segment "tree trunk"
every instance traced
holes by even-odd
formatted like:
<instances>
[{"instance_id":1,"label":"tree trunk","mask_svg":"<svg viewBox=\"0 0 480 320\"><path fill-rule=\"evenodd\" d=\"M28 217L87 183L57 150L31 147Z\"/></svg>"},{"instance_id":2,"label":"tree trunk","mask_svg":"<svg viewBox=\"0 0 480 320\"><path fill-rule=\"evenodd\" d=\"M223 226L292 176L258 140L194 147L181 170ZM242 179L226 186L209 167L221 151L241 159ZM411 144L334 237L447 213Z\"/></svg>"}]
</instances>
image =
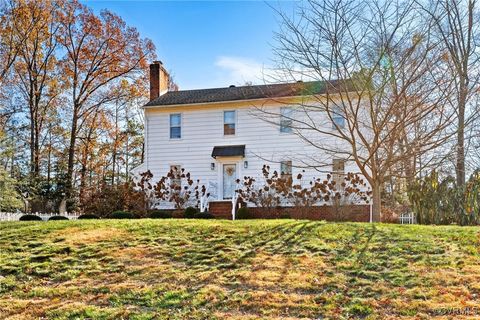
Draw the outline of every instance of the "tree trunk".
<instances>
[{"instance_id":1,"label":"tree trunk","mask_svg":"<svg viewBox=\"0 0 480 320\"><path fill-rule=\"evenodd\" d=\"M464 144L465 120L466 91L465 84L462 82L460 86L460 94L458 104L458 120L457 143L457 147L456 170L456 178L457 186L463 186L465 183L465 148Z\"/></svg>"},{"instance_id":2,"label":"tree trunk","mask_svg":"<svg viewBox=\"0 0 480 320\"><path fill-rule=\"evenodd\" d=\"M116 159L117 148L116 147L116 139L115 139L113 148L112 157L112 169L111 184L112 186L115 185L115 173L116 167L115 165L117 160Z\"/></svg>"},{"instance_id":3,"label":"tree trunk","mask_svg":"<svg viewBox=\"0 0 480 320\"><path fill-rule=\"evenodd\" d=\"M35 153L34 160L34 170L35 176L39 176L40 172L40 134L38 126L38 124L36 124L35 135L34 150L35 148L34 155Z\"/></svg>"},{"instance_id":4,"label":"tree trunk","mask_svg":"<svg viewBox=\"0 0 480 320\"><path fill-rule=\"evenodd\" d=\"M77 106L74 107L74 112L72 120L72 126L70 136L70 140L68 156L67 176L66 179L66 191L67 199L71 199L73 196L73 181L74 161L76 144L77 132L78 121Z\"/></svg>"},{"instance_id":5,"label":"tree trunk","mask_svg":"<svg viewBox=\"0 0 480 320\"><path fill-rule=\"evenodd\" d=\"M49 129L49 144L47 158L47 188L48 195L50 195L51 187L50 183L51 177L51 163L52 145L52 130L50 126Z\"/></svg>"},{"instance_id":6,"label":"tree trunk","mask_svg":"<svg viewBox=\"0 0 480 320\"><path fill-rule=\"evenodd\" d=\"M381 222L381 195L380 184L373 184L372 187L372 222Z\"/></svg>"},{"instance_id":7,"label":"tree trunk","mask_svg":"<svg viewBox=\"0 0 480 320\"><path fill-rule=\"evenodd\" d=\"M83 154L82 157L81 163L80 178L80 183L79 196L80 204L81 206L84 202L84 197L86 186L86 175L87 171L88 155L88 149L86 149Z\"/></svg>"},{"instance_id":8,"label":"tree trunk","mask_svg":"<svg viewBox=\"0 0 480 320\"><path fill-rule=\"evenodd\" d=\"M35 123L34 125L35 119L35 115L33 111L33 107L30 102L30 142L30 169L31 177L35 177Z\"/></svg>"}]
</instances>

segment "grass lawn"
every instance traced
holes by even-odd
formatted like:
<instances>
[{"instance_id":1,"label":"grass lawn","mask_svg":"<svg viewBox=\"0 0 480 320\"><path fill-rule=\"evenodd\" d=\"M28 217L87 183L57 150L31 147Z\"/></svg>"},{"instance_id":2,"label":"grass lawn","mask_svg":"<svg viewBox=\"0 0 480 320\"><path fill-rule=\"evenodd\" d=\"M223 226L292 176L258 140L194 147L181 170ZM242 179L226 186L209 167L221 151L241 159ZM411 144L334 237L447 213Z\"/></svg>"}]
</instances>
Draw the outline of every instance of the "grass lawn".
<instances>
[{"instance_id":1,"label":"grass lawn","mask_svg":"<svg viewBox=\"0 0 480 320\"><path fill-rule=\"evenodd\" d=\"M367 318L371 319L430 318L451 308L456 312L478 307L480 317L480 229L471 227L379 225L352 223L339 224L305 221L282 220L219 221L197 220L85 220L79 221L23 222L0 223L0 319L28 319L33 318L68 319L318 319Z\"/></svg>"}]
</instances>

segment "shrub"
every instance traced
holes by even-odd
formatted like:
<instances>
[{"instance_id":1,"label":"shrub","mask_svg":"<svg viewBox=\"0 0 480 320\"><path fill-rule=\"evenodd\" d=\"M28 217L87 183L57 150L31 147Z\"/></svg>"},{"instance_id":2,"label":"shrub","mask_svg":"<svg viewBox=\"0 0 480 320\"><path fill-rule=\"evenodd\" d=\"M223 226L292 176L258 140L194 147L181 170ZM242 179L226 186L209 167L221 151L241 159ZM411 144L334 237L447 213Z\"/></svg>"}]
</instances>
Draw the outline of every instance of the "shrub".
<instances>
[{"instance_id":1,"label":"shrub","mask_svg":"<svg viewBox=\"0 0 480 320\"><path fill-rule=\"evenodd\" d=\"M113 219L133 219L137 218L135 214L130 212L120 211L116 211L112 213L108 216L108 218Z\"/></svg>"},{"instance_id":2,"label":"shrub","mask_svg":"<svg viewBox=\"0 0 480 320\"><path fill-rule=\"evenodd\" d=\"M172 218L172 213L167 211L159 210L154 210L150 212L149 217L149 218L156 219L163 219Z\"/></svg>"},{"instance_id":3,"label":"shrub","mask_svg":"<svg viewBox=\"0 0 480 320\"><path fill-rule=\"evenodd\" d=\"M318 204L330 204L334 207L336 211L342 212L344 207L350 204L359 202L368 203L371 192L366 182L360 175L349 172L340 180L338 176L334 174L329 174L324 178L317 178L310 181L306 180L303 173L296 174L296 177L283 177L281 172L275 170L272 172L270 166L264 165L262 169L262 173L261 178L245 176L242 181L238 178L236 194L245 202L254 204L255 206L266 210L269 216L276 216L278 207L286 203L290 204L300 214L307 213L309 208Z\"/></svg>"},{"instance_id":4,"label":"shrub","mask_svg":"<svg viewBox=\"0 0 480 320\"><path fill-rule=\"evenodd\" d=\"M291 219L291 215L287 212L283 212L285 213L280 214L279 218L282 219Z\"/></svg>"},{"instance_id":5,"label":"shrub","mask_svg":"<svg viewBox=\"0 0 480 320\"><path fill-rule=\"evenodd\" d=\"M40 216L29 214L25 215L24 215L20 217L19 221L42 221L42 218Z\"/></svg>"},{"instance_id":6,"label":"shrub","mask_svg":"<svg viewBox=\"0 0 480 320\"><path fill-rule=\"evenodd\" d=\"M470 177L464 186L458 186L454 177L448 176L442 179L437 171L432 171L429 175L410 183L408 193L410 203L412 210L416 215L418 224L441 224L480 225L480 171L475 171Z\"/></svg>"},{"instance_id":7,"label":"shrub","mask_svg":"<svg viewBox=\"0 0 480 320\"><path fill-rule=\"evenodd\" d=\"M122 187L118 186L100 185L99 187L93 188L86 190L80 202L81 211L86 212L93 212L97 215L101 217L106 217L112 212L121 210L125 207L124 198L125 198Z\"/></svg>"},{"instance_id":8,"label":"shrub","mask_svg":"<svg viewBox=\"0 0 480 320\"><path fill-rule=\"evenodd\" d=\"M200 185L200 180L193 180L190 173L183 168L176 167L172 167L166 176L161 177L153 188L155 191L156 200L167 201L173 204L176 209L184 209L189 203L193 203L197 206L205 204L206 201L210 194L207 191L206 185Z\"/></svg>"},{"instance_id":9,"label":"shrub","mask_svg":"<svg viewBox=\"0 0 480 320\"><path fill-rule=\"evenodd\" d=\"M236 214L236 219L252 219L253 217L253 216L250 211L247 207L243 207L239 209L238 210Z\"/></svg>"},{"instance_id":10,"label":"shrub","mask_svg":"<svg viewBox=\"0 0 480 320\"><path fill-rule=\"evenodd\" d=\"M197 209L193 207L187 207L184 212L184 218L194 218L197 213L198 213L198 209Z\"/></svg>"},{"instance_id":11,"label":"shrub","mask_svg":"<svg viewBox=\"0 0 480 320\"><path fill-rule=\"evenodd\" d=\"M94 214L84 214L82 215L81 215L77 218L80 219L100 219L100 217Z\"/></svg>"},{"instance_id":12,"label":"shrub","mask_svg":"<svg viewBox=\"0 0 480 320\"><path fill-rule=\"evenodd\" d=\"M207 212L197 212L196 214L195 212L194 218L197 219L214 219L214 217L211 213Z\"/></svg>"},{"instance_id":13,"label":"shrub","mask_svg":"<svg viewBox=\"0 0 480 320\"><path fill-rule=\"evenodd\" d=\"M399 215L395 210L394 208L388 207L382 207L381 210L382 215L381 219L383 223L399 223Z\"/></svg>"},{"instance_id":14,"label":"shrub","mask_svg":"<svg viewBox=\"0 0 480 320\"><path fill-rule=\"evenodd\" d=\"M48 220L48 221L59 220L70 220L67 217L59 215L54 215L56 216L51 216Z\"/></svg>"}]
</instances>

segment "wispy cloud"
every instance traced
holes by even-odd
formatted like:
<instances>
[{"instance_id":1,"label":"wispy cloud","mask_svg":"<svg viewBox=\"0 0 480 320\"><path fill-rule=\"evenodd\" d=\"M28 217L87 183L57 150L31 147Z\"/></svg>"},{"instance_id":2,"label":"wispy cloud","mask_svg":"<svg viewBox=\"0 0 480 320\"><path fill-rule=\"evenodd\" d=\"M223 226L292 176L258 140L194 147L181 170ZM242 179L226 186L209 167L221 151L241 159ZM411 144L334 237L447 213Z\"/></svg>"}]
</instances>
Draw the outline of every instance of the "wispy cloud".
<instances>
[{"instance_id":1,"label":"wispy cloud","mask_svg":"<svg viewBox=\"0 0 480 320\"><path fill-rule=\"evenodd\" d=\"M274 68L271 66L265 65L252 59L234 56L220 56L215 61L215 65L217 68L217 77L216 82L221 83L223 87L232 84L237 85L243 85L246 83L259 84L285 82L294 82L299 80L310 81L319 79L318 73L314 70L306 70L298 68L295 66L288 68Z\"/></svg>"},{"instance_id":2,"label":"wispy cloud","mask_svg":"<svg viewBox=\"0 0 480 320\"><path fill-rule=\"evenodd\" d=\"M256 84L264 82L264 74L266 69L264 65L252 59L240 57L228 56L219 56L215 62L215 66L219 68L219 73L222 79L226 84L230 84L241 85L250 82Z\"/></svg>"}]
</instances>

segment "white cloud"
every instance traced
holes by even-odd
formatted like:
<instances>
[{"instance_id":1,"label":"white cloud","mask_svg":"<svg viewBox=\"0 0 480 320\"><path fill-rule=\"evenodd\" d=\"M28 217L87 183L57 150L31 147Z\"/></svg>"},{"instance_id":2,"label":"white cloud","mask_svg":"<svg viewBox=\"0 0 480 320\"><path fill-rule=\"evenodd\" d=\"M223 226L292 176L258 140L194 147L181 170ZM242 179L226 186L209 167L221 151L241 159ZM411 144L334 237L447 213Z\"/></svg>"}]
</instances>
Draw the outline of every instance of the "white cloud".
<instances>
[{"instance_id":1,"label":"white cloud","mask_svg":"<svg viewBox=\"0 0 480 320\"><path fill-rule=\"evenodd\" d=\"M267 65L264 65L252 59L233 56L221 56L216 59L215 64L217 68L215 83L221 86L236 85L243 85L247 82L250 82L254 84L265 84L283 82L294 82L300 80L307 81L311 81L319 79L317 72L314 70L308 70L292 67L284 69L278 68L277 69Z\"/></svg>"},{"instance_id":2,"label":"white cloud","mask_svg":"<svg viewBox=\"0 0 480 320\"><path fill-rule=\"evenodd\" d=\"M223 82L227 85L229 84L242 85L247 82L251 82L255 84L264 83L264 73L266 69L262 64L252 59L244 58L240 57L226 56L221 56L216 59L215 64L220 70L220 77Z\"/></svg>"}]
</instances>

